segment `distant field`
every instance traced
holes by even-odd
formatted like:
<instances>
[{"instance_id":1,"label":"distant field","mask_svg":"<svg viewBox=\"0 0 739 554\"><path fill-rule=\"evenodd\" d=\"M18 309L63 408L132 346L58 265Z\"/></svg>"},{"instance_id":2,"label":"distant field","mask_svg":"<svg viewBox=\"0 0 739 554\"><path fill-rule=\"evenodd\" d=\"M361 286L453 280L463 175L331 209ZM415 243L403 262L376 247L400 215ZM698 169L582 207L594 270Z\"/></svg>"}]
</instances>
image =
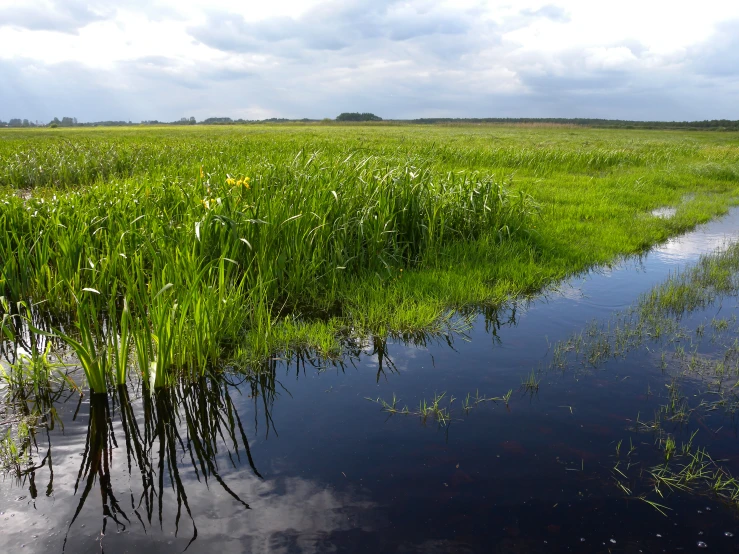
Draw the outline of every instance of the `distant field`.
<instances>
[{"instance_id":1,"label":"distant field","mask_svg":"<svg viewBox=\"0 0 739 554\"><path fill-rule=\"evenodd\" d=\"M492 307L508 298L531 293L570 274L649 248L655 243L724 212L739 199L739 134L514 126L319 126L167 127L160 128L0 130L0 290L7 311L24 301L41 321L73 321L94 333L98 321L122 322L124 301L131 316L132 347L141 372L155 371L159 384L184 372L198 374L238 359L250 365L278 351L307 346L325 355L338 352L341 338L432 329L448 322L454 313ZM651 211L665 206L677 209L672 218L655 217Z\"/></svg>"}]
</instances>

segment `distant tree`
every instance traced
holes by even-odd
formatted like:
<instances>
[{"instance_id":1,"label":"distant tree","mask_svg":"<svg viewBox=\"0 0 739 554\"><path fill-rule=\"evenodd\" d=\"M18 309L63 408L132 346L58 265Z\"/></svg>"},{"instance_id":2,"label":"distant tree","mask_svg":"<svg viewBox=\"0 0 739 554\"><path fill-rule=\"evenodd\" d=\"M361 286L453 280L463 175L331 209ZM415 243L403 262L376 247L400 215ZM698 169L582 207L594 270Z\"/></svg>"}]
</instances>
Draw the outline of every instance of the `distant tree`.
<instances>
[{"instance_id":1,"label":"distant tree","mask_svg":"<svg viewBox=\"0 0 739 554\"><path fill-rule=\"evenodd\" d=\"M60 125L66 127L71 127L76 125L76 118L68 117L63 117L61 121Z\"/></svg>"},{"instance_id":2,"label":"distant tree","mask_svg":"<svg viewBox=\"0 0 739 554\"><path fill-rule=\"evenodd\" d=\"M9 120L9 127L21 127L22 125L22 120L20 119L14 118Z\"/></svg>"},{"instance_id":3,"label":"distant tree","mask_svg":"<svg viewBox=\"0 0 739 554\"><path fill-rule=\"evenodd\" d=\"M382 118L371 113L358 113L354 112L352 113L343 113L339 115L336 119L338 121L356 122L369 121L382 121Z\"/></svg>"},{"instance_id":4,"label":"distant tree","mask_svg":"<svg viewBox=\"0 0 739 554\"><path fill-rule=\"evenodd\" d=\"M232 119L228 117L214 117L210 118L207 118L201 123L206 124L229 124L234 123Z\"/></svg>"},{"instance_id":5,"label":"distant tree","mask_svg":"<svg viewBox=\"0 0 739 554\"><path fill-rule=\"evenodd\" d=\"M196 124L196 120L195 117L190 117L189 120L189 124L192 125Z\"/></svg>"}]
</instances>

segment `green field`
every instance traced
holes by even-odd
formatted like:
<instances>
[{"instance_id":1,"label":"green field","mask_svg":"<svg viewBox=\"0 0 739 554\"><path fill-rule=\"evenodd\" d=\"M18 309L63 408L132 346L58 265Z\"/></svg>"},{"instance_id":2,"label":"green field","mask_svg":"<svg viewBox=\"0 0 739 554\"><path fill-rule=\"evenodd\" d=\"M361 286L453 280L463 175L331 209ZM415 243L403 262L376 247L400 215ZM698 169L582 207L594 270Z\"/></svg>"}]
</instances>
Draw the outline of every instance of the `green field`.
<instances>
[{"instance_id":1,"label":"green field","mask_svg":"<svg viewBox=\"0 0 739 554\"><path fill-rule=\"evenodd\" d=\"M458 316L492 308L511 298L531 294L571 274L635 253L724 212L739 199L739 135L732 133L592 129L558 126L266 126L0 131L0 294L3 298L3 334L12 343L20 319L66 340L82 362L91 388L99 392L110 382L124 382L131 367L154 386L164 386L176 379L234 367L255 370L267 357L303 347L323 356L340 354L343 342L378 335L442 330ZM665 206L676 210L672 217L656 217L651 211Z\"/></svg>"}]
</instances>

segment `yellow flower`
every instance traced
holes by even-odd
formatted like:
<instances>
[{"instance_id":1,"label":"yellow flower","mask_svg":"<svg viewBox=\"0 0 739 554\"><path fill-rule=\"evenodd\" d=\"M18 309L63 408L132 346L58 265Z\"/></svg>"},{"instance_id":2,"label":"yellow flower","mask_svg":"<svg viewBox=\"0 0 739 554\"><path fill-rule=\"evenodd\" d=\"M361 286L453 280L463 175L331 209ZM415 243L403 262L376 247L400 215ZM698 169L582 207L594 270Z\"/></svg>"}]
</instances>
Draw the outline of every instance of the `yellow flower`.
<instances>
[{"instance_id":1,"label":"yellow flower","mask_svg":"<svg viewBox=\"0 0 739 554\"><path fill-rule=\"evenodd\" d=\"M203 166L201 166L200 169L200 177L201 179L205 177L204 176Z\"/></svg>"},{"instance_id":2,"label":"yellow flower","mask_svg":"<svg viewBox=\"0 0 739 554\"><path fill-rule=\"evenodd\" d=\"M243 183L244 182L240 179L239 179L236 184L238 185L236 186L241 186Z\"/></svg>"},{"instance_id":3,"label":"yellow flower","mask_svg":"<svg viewBox=\"0 0 739 554\"><path fill-rule=\"evenodd\" d=\"M236 182L237 181L233 178L230 177L226 179L226 184L229 185L234 185Z\"/></svg>"}]
</instances>

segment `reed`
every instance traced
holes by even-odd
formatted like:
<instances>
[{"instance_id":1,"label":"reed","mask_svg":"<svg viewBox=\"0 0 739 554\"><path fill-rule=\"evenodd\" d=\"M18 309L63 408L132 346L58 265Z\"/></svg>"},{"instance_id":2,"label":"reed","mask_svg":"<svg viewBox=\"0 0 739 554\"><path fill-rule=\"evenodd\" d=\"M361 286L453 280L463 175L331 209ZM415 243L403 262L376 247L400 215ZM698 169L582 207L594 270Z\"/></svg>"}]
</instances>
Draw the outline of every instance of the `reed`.
<instances>
[{"instance_id":1,"label":"reed","mask_svg":"<svg viewBox=\"0 0 739 554\"><path fill-rule=\"evenodd\" d=\"M77 327L79 334L78 340L66 334L60 335L74 353L83 369L88 385L93 393L107 393L108 387L108 380L111 376L112 366L108 350L102 338L98 317L93 308L85 303L79 303L77 314Z\"/></svg>"}]
</instances>

